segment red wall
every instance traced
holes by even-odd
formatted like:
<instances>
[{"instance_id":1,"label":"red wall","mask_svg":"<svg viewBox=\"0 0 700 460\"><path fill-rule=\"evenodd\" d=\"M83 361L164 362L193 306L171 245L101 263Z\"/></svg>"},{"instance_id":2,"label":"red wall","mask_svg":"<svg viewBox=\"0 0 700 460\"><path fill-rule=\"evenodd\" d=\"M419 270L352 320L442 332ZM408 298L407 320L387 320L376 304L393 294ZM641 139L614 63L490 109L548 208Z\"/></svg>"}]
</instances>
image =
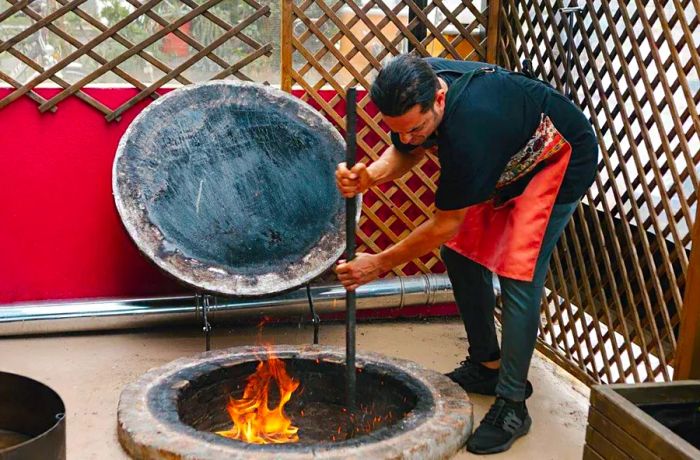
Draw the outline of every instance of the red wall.
<instances>
[{"instance_id":1,"label":"red wall","mask_svg":"<svg viewBox=\"0 0 700 460\"><path fill-rule=\"evenodd\" d=\"M112 162L120 138L132 120L149 102L144 102L127 112L119 122L107 122L100 113L75 97L69 98L60 104L56 113L40 113L35 102L24 96L0 111L0 305L21 301L107 297L130 297L184 293L192 291L164 273L139 252L123 227L113 201L111 185ZM135 90L92 88L84 91L111 108L116 107L136 94ZM36 92L48 99L58 92L54 89L40 89ZM0 100L11 90L0 88ZM334 94L323 94L327 100ZM370 145L378 140L369 138ZM382 248L389 242L380 242ZM373 200L369 193L366 199Z\"/></svg>"},{"instance_id":2,"label":"red wall","mask_svg":"<svg viewBox=\"0 0 700 460\"><path fill-rule=\"evenodd\" d=\"M119 139L132 120L147 103L143 103L129 112L118 122L107 122L99 112L73 96L61 103L55 113L40 113L35 102L24 96L0 111L0 291L0 304L19 301L75 298L141 296L187 292L186 288L170 278L139 253L122 226L112 198L111 183L112 162ZM136 93L133 89L95 89L85 91L109 107L116 107ZM53 96L58 90L46 89L36 91L45 98ZM10 90L2 88L0 99Z\"/></svg>"}]
</instances>

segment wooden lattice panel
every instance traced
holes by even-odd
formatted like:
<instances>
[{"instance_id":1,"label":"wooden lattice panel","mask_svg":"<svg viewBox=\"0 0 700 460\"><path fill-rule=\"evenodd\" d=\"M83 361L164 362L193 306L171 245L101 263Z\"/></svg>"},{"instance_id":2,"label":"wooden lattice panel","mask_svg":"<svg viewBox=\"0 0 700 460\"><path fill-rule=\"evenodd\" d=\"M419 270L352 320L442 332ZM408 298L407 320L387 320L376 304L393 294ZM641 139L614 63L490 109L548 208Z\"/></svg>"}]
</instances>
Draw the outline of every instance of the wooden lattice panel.
<instances>
[{"instance_id":1,"label":"wooden lattice panel","mask_svg":"<svg viewBox=\"0 0 700 460\"><path fill-rule=\"evenodd\" d=\"M73 95L105 114L107 120L113 120L145 98L158 98L157 90L173 80L181 84L188 84L202 79L191 80L185 73L204 60L214 69L206 79L219 79L231 76L246 80L252 80L242 70L261 57L272 55L272 43L262 43L249 35L249 28L263 17L270 15L271 8L254 0L245 0L236 6L237 20L233 25L216 14L215 7L220 6L224 0L177 0L173 3L160 0L152 0L142 3L137 0L112 1L109 7L113 12L110 17L98 15L94 8L86 8L86 0L48 0L35 7L32 2L25 0L1 0L10 6L0 11L0 29L4 38L0 40L0 56L14 60L34 71L22 82L7 73L0 71L0 79L16 89L0 101L0 109L26 94L39 104L39 111L54 111L60 102ZM137 94L113 110L82 91L85 86L98 82L107 73L113 73L121 80L139 90ZM136 58L152 70L150 79L130 73L123 68L125 62ZM50 81L62 88L59 93L47 100L35 93L33 88ZM91 71L70 82L62 74L76 64L85 64ZM49 34L54 44L51 48L67 48L66 54L53 62L45 43ZM157 49L175 49L180 51L175 58L166 62L153 51ZM19 29L7 37L5 32L14 29L12 25L25 17L31 20L30 24L20 21ZM207 31L206 41L195 37L192 28ZM36 49L35 43L40 43L41 53L26 51ZM126 35L137 35L140 39L134 43ZM230 53L233 42L236 53Z\"/></svg>"},{"instance_id":2,"label":"wooden lattice panel","mask_svg":"<svg viewBox=\"0 0 700 460\"><path fill-rule=\"evenodd\" d=\"M505 0L501 2L500 61L505 67L520 68L522 59L531 59L538 75L567 93L591 118L601 146L599 174L554 254L547 283L550 292L544 302L541 344L563 364L591 382L670 380L681 308L700 173L700 120L698 113L700 74L698 3L690 0L643 2L581 1L583 12L562 13L560 0Z\"/></svg>"},{"instance_id":3,"label":"wooden lattice panel","mask_svg":"<svg viewBox=\"0 0 700 460\"><path fill-rule=\"evenodd\" d=\"M371 103L367 92L376 73L385 59L412 49L421 55L461 59L486 60L488 9L480 10L481 1L461 0L435 0L422 7L414 0L371 0L362 4L351 0L328 3L323 0L284 0L282 13L283 23L282 64L282 88L289 91L294 87L303 91L301 98L319 109L340 128L344 129L345 89L352 86L358 87L358 129L357 140L360 153L359 161L369 162L377 159L390 142L387 128L380 122L381 118ZM363 211L358 231L360 242L358 251L377 252L399 241L431 215L439 170L437 158L431 155L411 173L392 183L373 188L365 195ZM395 268L394 274L405 275L420 272L439 272L444 270L437 249L430 254Z\"/></svg>"}]
</instances>

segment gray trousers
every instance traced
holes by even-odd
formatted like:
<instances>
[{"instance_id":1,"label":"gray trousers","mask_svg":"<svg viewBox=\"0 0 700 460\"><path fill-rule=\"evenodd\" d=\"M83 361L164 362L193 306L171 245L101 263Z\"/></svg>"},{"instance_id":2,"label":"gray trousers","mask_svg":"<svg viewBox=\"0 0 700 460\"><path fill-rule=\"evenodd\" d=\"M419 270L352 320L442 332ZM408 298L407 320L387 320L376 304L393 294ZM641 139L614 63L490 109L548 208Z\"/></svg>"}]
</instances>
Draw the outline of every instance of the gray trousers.
<instances>
[{"instance_id":1,"label":"gray trousers","mask_svg":"<svg viewBox=\"0 0 700 460\"><path fill-rule=\"evenodd\" d=\"M546 230L532 281L526 282L499 276L502 300L502 342L500 350L495 330L494 318L495 298L491 271L450 249L443 246L441 252L454 292L456 302L463 320L469 343L469 355L474 362L492 361L501 358L501 364L496 392L500 396L516 401L523 401L525 397L527 375L535 345L540 321L540 307L547 270L552 253L557 242L579 202L555 205Z\"/></svg>"}]
</instances>

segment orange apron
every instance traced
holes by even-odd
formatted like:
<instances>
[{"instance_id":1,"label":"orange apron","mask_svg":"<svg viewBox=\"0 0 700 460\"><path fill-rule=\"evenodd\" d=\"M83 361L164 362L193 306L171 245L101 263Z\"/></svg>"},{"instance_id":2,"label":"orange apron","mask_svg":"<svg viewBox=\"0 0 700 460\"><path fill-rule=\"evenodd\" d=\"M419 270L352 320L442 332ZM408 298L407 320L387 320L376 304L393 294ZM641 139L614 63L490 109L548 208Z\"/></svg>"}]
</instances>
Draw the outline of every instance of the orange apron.
<instances>
[{"instance_id":1,"label":"orange apron","mask_svg":"<svg viewBox=\"0 0 700 460\"><path fill-rule=\"evenodd\" d=\"M543 115L541 122L527 145L513 156L507 165L496 186L497 191L521 178L538 165L542 168L531 179L523 193L502 203L497 203L495 198L469 207L459 230L455 237L446 244L449 248L489 269L496 274L517 280L532 281L544 235L571 156L571 146L557 130L549 118ZM463 75L468 82L472 75Z\"/></svg>"}]
</instances>

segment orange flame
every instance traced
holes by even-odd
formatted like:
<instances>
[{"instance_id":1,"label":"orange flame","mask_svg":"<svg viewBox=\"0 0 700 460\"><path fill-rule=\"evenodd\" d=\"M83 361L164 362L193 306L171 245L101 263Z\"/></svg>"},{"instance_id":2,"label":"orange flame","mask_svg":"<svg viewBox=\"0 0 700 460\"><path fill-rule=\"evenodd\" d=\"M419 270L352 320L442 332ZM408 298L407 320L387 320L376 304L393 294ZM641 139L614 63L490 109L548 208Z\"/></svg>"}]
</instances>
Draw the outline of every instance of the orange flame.
<instances>
[{"instance_id":1,"label":"orange flame","mask_svg":"<svg viewBox=\"0 0 700 460\"><path fill-rule=\"evenodd\" d=\"M243 397L239 399L229 398L227 409L234 426L229 430L218 431L217 434L234 439L258 444L298 442L299 438L297 433L298 427L293 426L291 421L283 412L284 406L290 400L292 393L299 387L299 382L288 375L283 361L270 354L266 361L260 361L254 373L248 377ZM280 399L279 404L273 409L268 408L268 394L270 385L273 381L278 385Z\"/></svg>"}]
</instances>

